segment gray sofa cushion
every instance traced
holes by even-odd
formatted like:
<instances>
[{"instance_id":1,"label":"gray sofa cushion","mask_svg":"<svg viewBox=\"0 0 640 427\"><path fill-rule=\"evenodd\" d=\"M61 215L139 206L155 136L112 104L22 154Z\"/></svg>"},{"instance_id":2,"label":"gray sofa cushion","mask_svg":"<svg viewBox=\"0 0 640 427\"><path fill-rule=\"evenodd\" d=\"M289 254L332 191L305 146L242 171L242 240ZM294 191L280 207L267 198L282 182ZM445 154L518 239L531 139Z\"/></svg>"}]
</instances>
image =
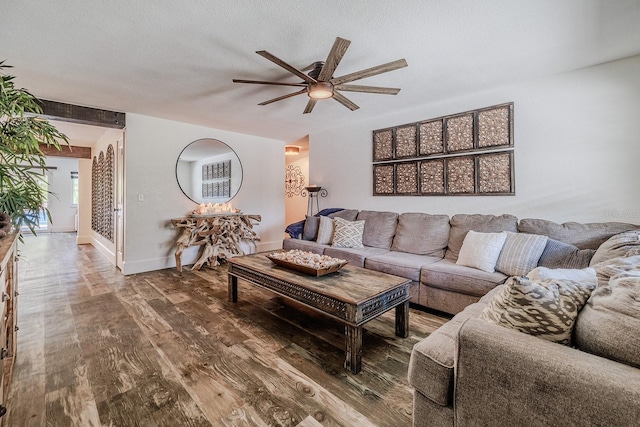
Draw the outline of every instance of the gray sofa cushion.
<instances>
[{"instance_id":1,"label":"gray sofa cushion","mask_svg":"<svg viewBox=\"0 0 640 427\"><path fill-rule=\"evenodd\" d=\"M633 224L612 222L600 223L591 223L583 224L575 222L569 222L561 224L546 220L540 219L522 219L518 226L519 231L525 233L545 235L553 239L574 245L581 249L596 249L604 242L613 235L638 228L638 226Z\"/></svg>"},{"instance_id":2,"label":"gray sofa cushion","mask_svg":"<svg viewBox=\"0 0 640 427\"><path fill-rule=\"evenodd\" d=\"M389 252L387 249L369 247L357 248L336 248L328 246L324 252L325 255L346 260L352 265L359 267L364 267L365 259L372 256L383 254Z\"/></svg>"},{"instance_id":3,"label":"gray sofa cushion","mask_svg":"<svg viewBox=\"0 0 640 427\"><path fill-rule=\"evenodd\" d=\"M599 278L599 285L580 313L576 322L574 333L574 341L578 349L639 368L640 367L640 255L623 258L617 258L595 265Z\"/></svg>"},{"instance_id":4,"label":"gray sofa cushion","mask_svg":"<svg viewBox=\"0 0 640 427\"><path fill-rule=\"evenodd\" d=\"M417 282L420 281L421 266L432 264L441 260L441 257L436 257L424 255L419 255L402 252L391 251L384 254L367 257L365 261L365 267L369 269L407 278Z\"/></svg>"},{"instance_id":5,"label":"gray sofa cushion","mask_svg":"<svg viewBox=\"0 0 640 427\"><path fill-rule=\"evenodd\" d=\"M391 246L395 233L398 219L398 214L393 212L367 211L360 211L357 216L357 220L364 220L365 224L363 238L363 244L370 247L386 249L389 250Z\"/></svg>"},{"instance_id":6,"label":"gray sofa cushion","mask_svg":"<svg viewBox=\"0 0 640 427\"><path fill-rule=\"evenodd\" d=\"M338 217L344 219L348 221L355 221L357 217L359 211L358 210L350 209L346 209L339 211L331 213L332 214L326 215L332 218Z\"/></svg>"},{"instance_id":7,"label":"gray sofa cushion","mask_svg":"<svg viewBox=\"0 0 640 427\"><path fill-rule=\"evenodd\" d=\"M452 398L454 374L453 369L456 351L458 331L464 322L470 318L477 318L493 295L500 290L501 287L486 295L478 302L468 306L449 321L414 346L411 356L408 372L409 383L425 396L437 403L444 406L451 404Z\"/></svg>"},{"instance_id":8,"label":"gray sofa cushion","mask_svg":"<svg viewBox=\"0 0 640 427\"><path fill-rule=\"evenodd\" d=\"M465 237L469 230L486 233L492 233L506 231L517 232L517 217L510 215L500 215L500 216L476 214L459 214L453 216L450 221L451 227L448 244L448 249L446 255L446 259L457 260L461 248Z\"/></svg>"},{"instance_id":9,"label":"gray sofa cushion","mask_svg":"<svg viewBox=\"0 0 640 427\"><path fill-rule=\"evenodd\" d=\"M444 259L440 261L423 267L421 273L421 281L424 285L475 296L483 296L498 285L504 282L509 277L502 273L498 272L489 273L481 270L456 264L454 261Z\"/></svg>"},{"instance_id":10,"label":"gray sofa cushion","mask_svg":"<svg viewBox=\"0 0 640 427\"><path fill-rule=\"evenodd\" d=\"M392 251L404 252L421 255L429 255L442 258L448 243L450 229L449 218L447 215L433 215L422 213L401 213L398 218L398 224L391 248Z\"/></svg>"},{"instance_id":11,"label":"gray sofa cushion","mask_svg":"<svg viewBox=\"0 0 640 427\"><path fill-rule=\"evenodd\" d=\"M635 230L618 234L611 237L598 248L590 261L590 265L594 265L604 261L610 260L614 258L629 256L631 255L630 251L634 249L640 248L640 230Z\"/></svg>"},{"instance_id":12,"label":"gray sofa cushion","mask_svg":"<svg viewBox=\"0 0 640 427\"><path fill-rule=\"evenodd\" d=\"M573 245L549 238L538 262L538 266L540 266L554 269L557 268L582 269L588 267L591 260L595 252L593 249L580 249Z\"/></svg>"},{"instance_id":13,"label":"gray sofa cushion","mask_svg":"<svg viewBox=\"0 0 640 427\"><path fill-rule=\"evenodd\" d=\"M326 248L331 247L328 245L318 244L318 242L299 239L292 238L288 238L283 240L283 249L288 250L296 249L310 252L319 254L323 254Z\"/></svg>"}]
</instances>

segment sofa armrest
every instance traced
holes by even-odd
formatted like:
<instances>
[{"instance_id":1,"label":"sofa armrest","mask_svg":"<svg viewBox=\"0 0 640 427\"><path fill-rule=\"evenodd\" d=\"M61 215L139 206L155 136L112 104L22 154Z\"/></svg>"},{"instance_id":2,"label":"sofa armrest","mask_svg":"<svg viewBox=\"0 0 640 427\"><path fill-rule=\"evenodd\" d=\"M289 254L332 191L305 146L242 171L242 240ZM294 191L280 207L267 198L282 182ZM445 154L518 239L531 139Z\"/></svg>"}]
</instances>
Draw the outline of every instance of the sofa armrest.
<instances>
[{"instance_id":1,"label":"sofa armrest","mask_svg":"<svg viewBox=\"0 0 640 427\"><path fill-rule=\"evenodd\" d=\"M558 344L553 343L513 330L494 325L480 319L470 319L460 328L455 364L454 402L456 425L481 425L540 426L553 425L571 426L578 425L637 426L640 419L640 370L636 368Z\"/></svg>"}]
</instances>

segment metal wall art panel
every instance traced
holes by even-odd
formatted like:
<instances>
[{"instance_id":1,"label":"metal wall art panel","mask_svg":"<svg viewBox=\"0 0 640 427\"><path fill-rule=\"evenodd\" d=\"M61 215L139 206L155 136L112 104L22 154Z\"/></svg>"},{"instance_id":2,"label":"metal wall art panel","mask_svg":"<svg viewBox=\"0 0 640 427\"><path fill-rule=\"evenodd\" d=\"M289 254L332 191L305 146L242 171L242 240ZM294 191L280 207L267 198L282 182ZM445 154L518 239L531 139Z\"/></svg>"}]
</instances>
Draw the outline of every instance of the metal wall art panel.
<instances>
[{"instance_id":1,"label":"metal wall art panel","mask_svg":"<svg viewBox=\"0 0 640 427\"><path fill-rule=\"evenodd\" d=\"M508 152L503 152L479 155L477 157L478 181L478 190L480 193L511 194L515 192L514 188L513 169L513 151Z\"/></svg>"},{"instance_id":2,"label":"metal wall art panel","mask_svg":"<svg viewBox=\"0 0 640 427\"><path fill-rule=\"evenodd\" d=\"M394 155L393 150L393 131L389 129L384 130L374 131L373 140L374 140L373 149L373 156L374 162L379 161L389 160L393 159Z\"/></svg>"},{"instance_id":3,"label":"metal wall art panel","mask_svg":"<svg viewBox=\"0 0 640 427\"><path fill-rule=\"evenodd\" d=\"M445 131L446 151L449 153L453 153L474 150L474 115L471 113L455 117L445 118Z\"/></svg>"},{"instance_id":4,"label":"metal wall art panel","mask_svg":"<svg viewBox=\"0 0 640 427\"><path fill-rule=\"evenodd\" d=\"M446 171L447 193L450 194L474 194L476 191L476 181L475 177L476 173L475 160L473 156L464 156L462 157L455 157L446 159Z\"/></svg>"},{"instance_id":5,"label":"metal wall art panel","mask_svg":"<svg viewBox=\"0 0 640 427\"><path fill-rule=\"evenodd\" d=\"M435 160L429 160L420 162L420 193L424 195L445 195L445 167L444 169L445 159L437 159Z\"/></svg>"},{"instance_id":6,"label":"metal wall art panel","mask_svg":"<svg viewBox=\"0 0 640 427\"><path fill-rule=\"evenodd\" d=\"M424 122L419 124L419 156L426 156L438 154L444 154L443 129L443 123L442 119L426 122Z\"/></svg>"},{"instance_id":7,"label":"metal wall art panel","mask_svg":"<svg viewBox=\"0 0 640 427\"><path fill-rule=\"evenodd\" d=\"M418 193L418 180L419 176L418 171L418 162L411 162L409 163L399 163L394 166L396 167L395 174L395 193L401 195L414 195Z\"/></svg>"},{"instance_id":8,"label":"metal wall art panel","mask_svg":"<svg viewBox=\"0 0 640 427\"><path fill-rule=\"evenodd\" d=\"M412 125L408 126L396 128L394 141L395 143L395 158L411 158L417 156L417 130L416 125Z\"/></svg>"},{"instance_id":9,"label":"metal wall art panel","mask_svg":"<svg viewBox=\"0 0 640 427\"><path fill-rule=\"evenodd\" d=\"M395 169L393 164L385 164L381 165L374 165L373 173L374 183L374 187L373 191L374 195L390 195L394 194L394 171Z\"/></svg>"}]
</instances>

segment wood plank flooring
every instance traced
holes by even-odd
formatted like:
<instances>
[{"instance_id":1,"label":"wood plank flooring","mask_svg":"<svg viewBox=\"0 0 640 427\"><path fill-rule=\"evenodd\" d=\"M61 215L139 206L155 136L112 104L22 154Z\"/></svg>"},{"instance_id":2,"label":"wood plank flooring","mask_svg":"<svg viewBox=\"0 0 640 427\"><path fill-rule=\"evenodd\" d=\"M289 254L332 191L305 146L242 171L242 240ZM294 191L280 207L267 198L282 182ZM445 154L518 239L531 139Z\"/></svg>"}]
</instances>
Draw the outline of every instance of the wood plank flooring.
<instances>
[{"instance_id":1,"label":"wood plank flooring","mask_svg":"<svg viewBox=\"0 0 640 427\"><path fill-rule=\"evenodd\" d=\"M36 238L27 236L20 248L18 316L18 349L12 384L8 395L4 426L370 426L411 426L412 417L412 389L405 380L411 347L449 319L410 309L410 336L405 340L394 336L394 310L365 325L363 344L363 370L356 376L344 370L344 328L338 323L240 280L238 304L228 303L226 266L179 274L173 269L123 276L90 245L76 246L74 234L42 235Z\"/></svg>"}]
</instances>

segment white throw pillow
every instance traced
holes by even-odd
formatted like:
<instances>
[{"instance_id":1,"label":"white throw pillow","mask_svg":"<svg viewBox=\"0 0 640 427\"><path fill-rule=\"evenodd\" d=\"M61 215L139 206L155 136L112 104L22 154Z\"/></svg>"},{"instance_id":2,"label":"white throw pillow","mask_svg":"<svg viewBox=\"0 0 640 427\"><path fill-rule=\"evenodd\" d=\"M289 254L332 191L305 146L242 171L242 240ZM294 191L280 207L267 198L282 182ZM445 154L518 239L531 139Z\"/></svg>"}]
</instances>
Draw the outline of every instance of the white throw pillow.
<instances>
[{"instance_id":1,"label":"white throw pillow","mask_svg":"<svg viewBox=\"0 0 640 427\"><path fill-rule=\"evenodd\" d=\"M317 235L316 242L320 244L324 244L327 245L331 244L333 239L334 227L333 219L326 216L320 216L320 218Z\"/></svg>"},{"instance_id":2,"label":"white throw pillow","mask_svg":"<svg viewBox=\"0 0 640 427\"><path fill-rule=\"evenodd\" d=\"M464 239L456 264L475 268L491 273L495 271L495 266L505 242L507 236L505 232L495 233L482 233L471 230L467 234Z\"/></svg>"},{"instance_id":3,"label":"white throw pillow","mask_svg":"<svg viewBox=\"0 0 640 427\"><path fill-rule=\"evenodd\" d=\"M534 281L550 279L567 280L590 283L597 285L597 275L595 269L591 268L577 269L552 269L544 267L537 267L532 270L526 275L530 280Z\"/></svg>"},{"instance_id":4,"label":"white throw pillow","mask_svg":"<svg viewBox=\"0 0 640 427\"><path fill-rule=\"evenodd\" d=\"M521 276L525 275L537 266L540 258L546 246L548 237L534 234L507 232L507 236L506 240L496 264L496 270L510 276Z\"/></svg>"},{"instance_id":5,"label":"white throw pillow","mask_svg":"<svg viewBox=\"0 0 640 427\"><path fill-rule=\"evenodd\" d=\"M364 220L358 221L348 221L336 216L334 219L334 231L332 245L333 247L350 248L362 248L363 244Z\"/></svg>"}]
</instances>

